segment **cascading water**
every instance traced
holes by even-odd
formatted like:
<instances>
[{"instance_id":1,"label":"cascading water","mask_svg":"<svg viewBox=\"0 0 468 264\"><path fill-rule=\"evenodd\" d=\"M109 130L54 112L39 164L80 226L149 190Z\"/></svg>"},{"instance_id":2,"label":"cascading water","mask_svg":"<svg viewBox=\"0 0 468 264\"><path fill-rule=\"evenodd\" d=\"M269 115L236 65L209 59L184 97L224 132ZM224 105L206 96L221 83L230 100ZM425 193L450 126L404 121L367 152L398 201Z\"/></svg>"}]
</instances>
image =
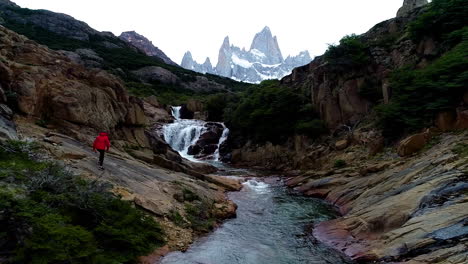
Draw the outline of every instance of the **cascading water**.
<instances>
[{"instance_id":1,"label":"cascading water","mask_svg":"<svg viewBox=\"0 0 468 264\"><path fill-rule=\"evenodd\" d=\"M311 263L344 264L350 263L341 257L341 255L320 244L310 242L310 237L305 230L312 222L327 220L333 217L332 210L320 201L309 198L290 195L286 187L279 180L271 179L268 183L257 179L250 179L243 183L245 187L239 192L229 193L229 198L238 205L237 217L226 222L212 233L204 238L198 240L186 253L174 252L161 259L162 264L202 263L233 264L298 264ZM201 161L188 154L189 147L196 143L202 134L207 131L207 123L200 120L188 120L180 118L181 107L172 107L172 113L176 120L171 124L164 126L163 131L166 142L184 157L190 160L198 162L208 162L222 169L218 171L218 176L242 179L244 175L253 175L249 171L241 169L234 169L219 162ZM214 161L220 160L219 148L227 139L229 131L224 124L219 123L224 130L218 142L218 147L213 156Z\"/></svg>"},{"instance_id":2,"label":"cascading water","mask_svg":"<svg viewBox=\"0 0 468 264\"><path fill-rule=\"evenodd\" d=\"M163 128L163 133L165 141L175 150L179 152L181 156L188 159L192 161L199 161L191 155L188 154L189 147L195 144L206 129L205 124L206 126L207 122L200 120L181 119L180 114L181 106L176 107L172 107L172 114L176 120L173 123L165 125ZM223 123L220 123L224 129L221 137L218 143L218 147L213 155L213 160L218 161L219 159L219 148L221 144L225 142L228 136L229 130Z\"/></svg>"}]
</instances>

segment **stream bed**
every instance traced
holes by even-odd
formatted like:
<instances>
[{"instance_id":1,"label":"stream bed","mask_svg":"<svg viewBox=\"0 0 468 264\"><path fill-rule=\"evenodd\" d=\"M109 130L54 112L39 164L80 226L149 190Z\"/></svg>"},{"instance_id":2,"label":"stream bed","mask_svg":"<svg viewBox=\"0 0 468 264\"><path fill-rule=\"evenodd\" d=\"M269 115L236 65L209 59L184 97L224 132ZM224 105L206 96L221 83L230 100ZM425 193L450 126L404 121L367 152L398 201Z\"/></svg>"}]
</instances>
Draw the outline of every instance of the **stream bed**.
<instances>
[{"instance_id":1,"label":"stream bed","mask_svg":"<svg viewBox=\"0 0 468 264\"><path fill-rule=\"evenodd\" d=\"M238 192L232 192L228 194L229 198L238 205L237 217L226 221L218 228L206 236L199 239L185 252L173 252L164 257L160 263L165 264L337 264L350 263L337 252L319 243L309 234L313 224L334 218L335 212L332 207L320 200L296 195L285 187L280 178L271 176L264 172L256 173L262 177L252 177L253 172L246 170L228 167L219 161L219 149L221 145L227 138L229 131L224 124L218 123L225 129L219 140L216 152L211 156L211 160L199 160L187 154L189 147L195 143L206 130L206 121L181 119L180 114L181 107L172 107L172 113L175 119L173 123L164 126L162 132L167 143L183 157L195 162L207 162L219 168L218 176L237 178L244 178L244 188Z\"/></svg>"},{"instance_id":2,"label":"stream bed","mask_svg":"<svg viewBox=\"0 0 468 264\"><path fill-rule=\"evenodd\" d=\"M273 177L264 177L260 178L251 178L244 183L244 188L239 192L228 193L229 198L235 202L238 206L236 218L228 220L212 233L199 239L185 252L173 252L162 259L162 264L328 264L350 263L337 252L315 241L308 231L314 223L331 219L335 217L335 212L330 206L320 200L296 195L286 188L279 178ZM242 171L236 170L231 174L242 174ZM229 170L225 170L224 174L229 174Z\"/></svg>"}]
</instances>

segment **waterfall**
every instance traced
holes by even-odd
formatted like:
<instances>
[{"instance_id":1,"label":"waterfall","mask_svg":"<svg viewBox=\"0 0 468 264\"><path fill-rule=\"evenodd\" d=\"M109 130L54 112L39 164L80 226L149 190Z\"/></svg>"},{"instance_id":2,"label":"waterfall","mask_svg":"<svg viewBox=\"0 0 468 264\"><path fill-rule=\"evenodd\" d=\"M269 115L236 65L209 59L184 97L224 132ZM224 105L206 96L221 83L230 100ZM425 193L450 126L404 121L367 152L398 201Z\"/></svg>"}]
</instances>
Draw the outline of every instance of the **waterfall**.
<instances>
[{"instance_id":1,"label":"waterfall","mask_svg":"<svg viewBox=\"0 0 468 264\"><path fill-rule=\"evenodd\" d=\"M180 114L181 106L176 106L171 108L172 115L176 119L173 123L167 124L163 127L162 131L164 136L165 141L176 151L183 157L192 161L198 161L192 156L188 154L188 150L190 146L195 144L206 129L205 125L207 122L200 120L181 119ZM228 136L229 130L223 123L220 123L224 129L221 137L218 143L218 147L213 155L213 160L218 161L219 159L219 148L222 143L226 141Z\"/></svg>"},{"instance_id":2,"label":"waterfall","mask_svg":"<svg viewBox=\"0 0 468 264\"><path fill-rule=\"evenodd\" d=\"M182 107L181 106L177 106L175 107L171 107L172 116L177 120L178 120L182 119L180 117L180 111Z\"/></svg>"},{"instance_id":3,"label":"waterfall","mask_svg":"<svg viewBox=\"0 0 468 264\"><path fill-rule=\"evenodd\" d=\"M229 133L229 129L223 124L222 124L224 128L222 135L218 143L218 147L215 152L214 155L214 159L215 161L219 161L220 155L220 153L219 153L221 145L227 140Z\"/></svg>"}]
</instances>

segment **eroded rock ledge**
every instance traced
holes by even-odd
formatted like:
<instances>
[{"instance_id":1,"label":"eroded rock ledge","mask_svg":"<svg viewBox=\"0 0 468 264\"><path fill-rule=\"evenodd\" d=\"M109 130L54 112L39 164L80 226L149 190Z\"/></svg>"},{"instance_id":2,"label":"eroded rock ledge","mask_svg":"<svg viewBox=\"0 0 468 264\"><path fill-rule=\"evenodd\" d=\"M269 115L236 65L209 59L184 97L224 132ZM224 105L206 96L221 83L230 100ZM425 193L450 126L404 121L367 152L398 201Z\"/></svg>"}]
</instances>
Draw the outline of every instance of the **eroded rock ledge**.
<instances>
[{"instance_id":1,"label":"eroded rock ledge","mask_svg":"<svg viewBox=\"0 0 468 264\"><path fill-rule=\"evenodd\" d=\"M373 158L368 158L368 150L360 146L356 145L342 151L335 151L328 154L328 164L333 164L333 160L343 160L347 167L339 169L324 165L321 170L314 170L288 180L287 184L305 195L325 199L338 207L343 216L337 219L321 223L316 226L313 233L321 241L341 251L355 260L364 261L394 261L400 263L465 263L468 259L468 199L466 195L468 190L468 131L438 135L422 151L405 158L397 157L395 149L389 149Z\"/></svg>"}]
</instances>

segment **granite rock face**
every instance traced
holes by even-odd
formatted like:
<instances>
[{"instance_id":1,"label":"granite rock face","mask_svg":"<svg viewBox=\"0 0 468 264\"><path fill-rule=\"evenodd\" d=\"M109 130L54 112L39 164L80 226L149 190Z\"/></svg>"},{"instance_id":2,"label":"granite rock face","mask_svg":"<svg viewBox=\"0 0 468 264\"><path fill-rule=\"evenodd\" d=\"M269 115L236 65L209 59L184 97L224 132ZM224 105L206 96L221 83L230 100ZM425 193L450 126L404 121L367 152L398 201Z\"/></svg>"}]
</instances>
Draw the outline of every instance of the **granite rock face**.
<instances>
[{"instance_id":1,"label":"granite rock face","mask_svg":"<svg viewBox=\"0 0 468 264\"><path fill-rule=\"evenodd\" d=\"M328 160L303 174L290 179L287 184L307 196L325 199L339 208L342 217L315 225L313 234L321 241L339 250L357 261L383 263L464 263L468 260L467 227L468 211L463 209L468 206L466 192L468 188L467 175L468 157L464 154L453 151L457 146L468 146L468 135L466 131L458 135L452 134L440 135L440 142L411 157L395 158L395 153L387 153L379 159L369 159L366 149L359 143L347 149L348 153L338 152L330 152L321 156ZM334 159L346 159L348 166L342 169L331 168L328 164L333 164Z\"/></svg>"},{"instance_id":2,"label":"granite rock face","mask_svg":"<svg viewBox=\"0 0 468 264\"><path fill-rule=\"evenodd\" d=\"M182 67L188 69L203 73L209 73L231 78L235 80L252 83L257 83L267 79L279 79L290 73L296 67L304 65L308 63L312 60L307 50L298 55L284 59L278 44L277 36L273 36L269 28L265 27L262 31L256 34L253 40L249 51L242 49L231 44L228 36L224 39L220 49L216 66L212 67L208 57L204 64L200 64L194 61L190 52L185 54L181 64Z\"/></svg>"},{"instance_id":3,"label":"granite rock face","mask_svg":"<svg viewBox=\"0 0 468 264\"><path fill-rule=\"evenodd\" d=\"M391 72L406 65L414 64L423 66L436 52L434 40L428 38L416 43L404 36L407 25L417 17L420 12L416 11L407 16L392 19L379 23L367 32L359 36L360 41L368 46L365 51L368 57L368 61L360 65L349 65L331 62L324 56L316 57L310 64L295 68L292 73L281 80L281 83L294 89L301 89L310 91L313 106L332 131L338 129L344 125L353 126L366 117L376 102L363 95L363 90L371 88L382 97L378 99L388 103L391 96L389 85ZM384 41L389 35L397 36L391 44Z\"/></svg>"},{"instance_id":4,"label":"granite rock face","mask_svg":"<svg viewBox=\"0 0 468 264\"><path fill-rule=\"evenodd\" d=\"M415 9L423 6L429 3L428 2L427 0L404 0L403 6L399 9L397 13L397 17L405 16L406 15L410 12Z\"/></svg>"},{"instance_id":5,"label":"granite rock face","mask_svg":"<svg viewBox=\"0 0 468 264\"><path fill-rule=\"evenodd\" d=\"M128 32L123 32L119 37L119 38L128 43L134 46L141 51L147 55L159 58L163 61L168 64L174 65L178 65L170 59L166 54L157 47L153 45L153 44L150 40L134 31L126 31Z\"/></svg>"},{"instance_id":6,"label":"granite rock face","mask_svg":"<svg viewBox=\"0 0 468 264\"><path fill-rule=\"evenodd\" d=\"M0 82L2 87L11 94L15 94L15 104L19 113L39 119L45 119L59 123L63 129L67 128L70 133L74 133L77 137L95 131L106 131L115 132L145 125L147 121L140 100L129 96L121 80L114 76L104 71L96 69L88 69L81 65L75 63L65 56L61 52L53 51L7 29L0 26L0 43L2 47L0 69Z\"/></svg>"}]
</instances>

